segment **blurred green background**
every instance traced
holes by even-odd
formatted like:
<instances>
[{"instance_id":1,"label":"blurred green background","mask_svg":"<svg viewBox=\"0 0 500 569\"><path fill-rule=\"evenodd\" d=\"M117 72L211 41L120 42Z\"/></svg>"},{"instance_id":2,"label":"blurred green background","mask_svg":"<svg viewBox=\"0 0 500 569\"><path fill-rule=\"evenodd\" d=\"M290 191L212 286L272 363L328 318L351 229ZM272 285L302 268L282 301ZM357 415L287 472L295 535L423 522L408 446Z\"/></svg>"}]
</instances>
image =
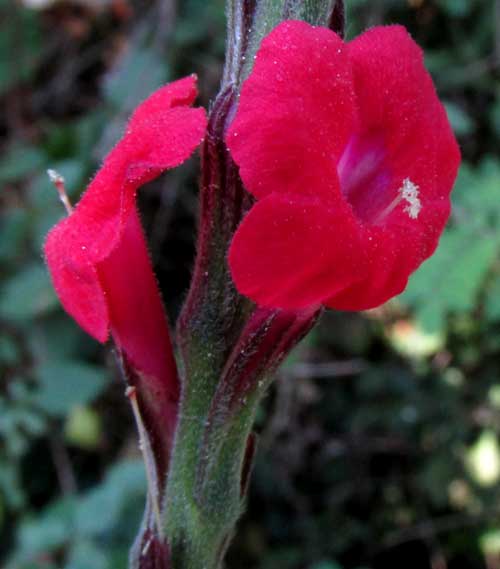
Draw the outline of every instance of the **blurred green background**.
<instances>
[{"instance_id":1,"label":"blurred green background","mask_svg":"<svg viewBox=\"0 0 500 569\"><path fill-rule=\"evenodd\" d=\"M402 22L425 49L427 61L463 150L464 162L454 194L454 213L435 256L414 276L407 291L388 305L366 314L326 314L317 328L286 363L259 416L260 446L250 492L249 506L228 559L228 569L376 569L414 566L423 569L497 569L500 565L500 0L348 0L348 38L371 24ZM47 0L0 0L0 536L0 567L7 569L122 569L142 512L145 484L133 423L111 354L82 333L58 305L40 254L45 233L64 213L45 172L49 166L65 175L71 198L75 201L101 159L118 137L130 110L159 84L195 71L200 76L201 102L207 106L217 91L224 51L225 24L223 0L84 0L71 2ZM197 162L197 158L142 191L141 207L155 265L171 319L175 318L188 283L194 248Z\"/></svg>"}]
</instances>

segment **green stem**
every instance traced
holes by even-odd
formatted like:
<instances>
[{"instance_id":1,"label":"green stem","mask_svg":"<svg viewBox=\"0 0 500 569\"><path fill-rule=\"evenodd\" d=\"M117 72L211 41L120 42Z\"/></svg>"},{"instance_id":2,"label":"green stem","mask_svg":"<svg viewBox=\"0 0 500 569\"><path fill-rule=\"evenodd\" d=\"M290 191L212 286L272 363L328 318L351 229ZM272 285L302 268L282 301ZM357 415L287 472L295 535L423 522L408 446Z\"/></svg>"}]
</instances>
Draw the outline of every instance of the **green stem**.
<instances>
[{"instance_id":1,"label":"green stem","mask_svg":"<svg viewBox=\"0 0 500 569\"><path fill-rule=\"evenodd\" d=\"M227 61L221 90L213 105L202 151L201 204L198 249L192 284L177 326L182 391L175 437L172 449L162 511L164 532L170 552L170 569L218 569L243 509L244 490L253 440L250 436L257 405L277 364L312 326L319 312L314 308L304 313L261 312L235 290L227 264L227 252L234 233L245 213L253 205L253 198L244 190L238 171L225 145L224 134L236 108L239 85L249 72L262 37L284 18L294 17L325 25L335 0L228 0L229 32Z\"/></svg>"},{"instance_id":2,"label":"green stem","mask_svg":"<svg viewBox=\"0 0 500 569\"><path fill-rule=\"evenodd\" d=\"M243 507L241 480L248 440L251 430L258 397L250 399L241 413L218 425L216 418L210 415L213 394L208 386L214 385L218 378L210 377L210 369L205 377L187 378L185 391L182 397L178 428L171 461L165 500L165 531L170 546L172 569L218 569Z\"/></svg>"}]
</instances>

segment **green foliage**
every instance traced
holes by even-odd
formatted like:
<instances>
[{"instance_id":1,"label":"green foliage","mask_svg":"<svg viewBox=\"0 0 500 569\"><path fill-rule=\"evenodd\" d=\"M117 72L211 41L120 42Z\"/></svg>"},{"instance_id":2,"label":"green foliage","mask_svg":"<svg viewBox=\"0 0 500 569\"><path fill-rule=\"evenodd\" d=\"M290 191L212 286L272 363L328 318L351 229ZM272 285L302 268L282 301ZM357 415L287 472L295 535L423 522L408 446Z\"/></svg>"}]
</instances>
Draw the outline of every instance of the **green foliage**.
<instances>
[{"instance_id":1,"label":"green foliage","mask_svg":"<svg viewBox=\"0 0 500 569\"><path fill-rule=\"evenodd\" d=\"M316 564L311 568L313 569L342 569L340 565L337 563L333 561L321 561L320 563Z\"/></svg>"},{"instance_id":2,"label":"green foliage","mask_svg":"<svg viewBox=\"0 0 500 569\"><path fill-rule=\"evenodd\" d=\"M76 406L89 403L101 393L106 385L106 377L101 367L69 361L60 361L40 364L37 368L36 373L38 385L34 393L35 403L44 411L50 415L63 417Z\"/></svg>"},{"instance_id":3,"label":"green foliage","mask_svg":"<svg viewBox=\"0 0 500 569\"><path fill-rule=\"evenodd\" d=\"M0 303L0 316L6 319L19 320L28 320L47 313L57 305L57 299L46 270L42 263L33 263L20 271L7 280L2 288L2 295Z\"/></svg>"},{"instance_id":4,"label":"green foliage","mask_svg":"<svg viewBox=\"0 0 500 569\"><path fill-rule=\"evenodd\" d=\"M75 512L75 524L77 531L87 538L99 539L108 534L115 528L133 535L136 528L132 520L124 518L124 513L130 511L142 514L142 505L141 501L145 496L145 482L144 465L138 460L137 462L123 462L110 469L105 481L96 488L90 491L81 499ZM135 521L137 524L139 520L136 514ZM98 511L100 516L95 516Z\"/></svg>"},{"instance_id":5,"label":"green foliage","mask_svg":"<svg viewBox=\"0 0 500 569\"><path fill-rule=\"evenodd\" d=\"M19 527L16 537L17 551L7 564L7 569L14 569L42 558L55 559L59 551L65 551L66 562L63 567L103 569L118 569L125 562L128 546L140 521L145 493L145 481L144 468L141 462L124 462L109 470L108 474L99 487L77 496L59 499L49 505L37 515L26 519ZM128 520L124 526L124 516Z\"/></svg>"},{"instance_id":6,"label":"green foliage","mask_svg":"<svg viewBox=\"0 0 500 569\"><path fill-rule=\"evenodd\" d=\"M166 71L163 59L154 50L138 48L140 49L131 49L125 54L116 70L109 75L104 86L104 93L107 100L118 109L128 114L154 90L167 80Z\"/></svg>"},{"instance_id":7,"label":"green foliage","mask_svg":"<svg viewBox=\"0 0 500 569\"><path fill-rule=\"evenodd\" d=\"M449 120L454 131L457 136L464 136L472 134L474 132L475 126L474 122L465 110L457 104L452 102L445 102L445 106Z\"/></svg>"},{"instance_id":8,"label":"green foliage","mask_svg":"<svg viewBox=\"0 0 500 569\"><path fill-rule=\"evenodd\" d=\"M30 79L33 75L40 61L40 52L42 45L42 35L40 21L36 14L31 10L25 9L13 10L8 1L6 5L0 5L0 18L4 23L0 37L0 95L2 95L17 84ZM16 53L16 59L12 58L12 53ZM13 20L17 20L14 25Z\"/></svg>"},{"instance_id":9,"label":"green foliage","mask_svg":"<svg viewBox=\"0 0 500 569\"><path fill-rule=\"evenodd\" d=\"M469 15L474 3L469 0L439 0L438 5L442 7L451 17L463 17Z\"/></svg>"},{"instance_id":10,"label":"green foliage","mask_svg":"<svg viewBox=\"0 0 500 569\"><path fill-rule=\"evenodd\" d=\"M0 183L4 183L14 181L38 170L44 165L44 156L43 152L35 147L14 143L10 147L0 162Z\"/></svg>"},{"instance_id":11,"label":"green foliage","mask_svg":"<svg viewBox=\"0 0 500 569\"><path fill-rule=\"evenodd\" d=\"M143 510L145 483L142 463L119 461L98 484L99 474L91 469L73 473L73 454L95 466L102 451L111 465L117 449L109 447L103 413L96 403L112 390L101 350L61 310L40 253L47 231L66 214L45 171L50 167L63 175L70 198L75 202L104 152L114 143L132 107L168 78L168 62L164 55L165 47L150 34L151 12L141 30L105 71L91 79L102 93L102 102L93 97L87 102L85 112L68 112L62 121L41 109L35 119L30 132L16 128L19 118L9 114L9 133L0 162L0 378L0 532L7 537L0 545L0 556L9 556L9 567L17 569L38 567L43 558L43 568L123 568ZM53 100L48 74L63 72L65 82L77 79L64 65L95 57L95 47L85 56L85 46L74 62L67 58L59 62L51 34L41 35L40 31L51 19L45 13L10 5L0 8L10 14L0 25L0 79L2 93L29 83L30 87L21 104L37 109L35 101ZM131 421L119 384L115 385L120 402L121 438L130 433ZM107 33L109 24L103 19L96 28L106 34L98 41L108 42L108 58L118 37ZM80 101L80 87L71 85L73 101ZM55 27L57 38L65 24L64 17ZM59 484L69 497L57 498ZM93 488L75 494L74 487L89 487ZM90 61L96 72L103 64ZM12 47L22 45L22 54ZM16 52L18 56L15 64L11 54ZM64 86L58 77L55 84Z\"/></svg>"}]
</instances>

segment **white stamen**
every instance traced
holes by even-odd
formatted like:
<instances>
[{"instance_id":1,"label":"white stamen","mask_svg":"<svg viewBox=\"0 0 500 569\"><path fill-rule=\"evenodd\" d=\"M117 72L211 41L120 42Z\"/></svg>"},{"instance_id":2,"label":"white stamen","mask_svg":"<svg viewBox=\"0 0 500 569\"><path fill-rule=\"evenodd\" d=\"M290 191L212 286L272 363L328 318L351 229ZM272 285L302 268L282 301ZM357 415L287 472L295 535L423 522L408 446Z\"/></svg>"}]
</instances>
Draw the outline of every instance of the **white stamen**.
<instances>
[{"instance_id":1,"label":"white stamen","mask_svg":"<svg viewBox=\"0 0 500 569\"><path fill-rule=\"evenodd\" d=\"M419 198L419 187L408 178L403 181L402 187L398 190L396 198L375 218L374 223L377 224L386 218L402 201L408 202L403 211L408 214L411 219L416 219L418 216L422 208L421 202Z\"/></svg>"},{"instance_id":2,"label":"white stamen","mask_svg":"<svg viewBox=\"0 0 500 569\"><path fill-rule=\"evenodd\" d=\"M415 219L417 218L422 208L421 202L419 198L419 187L415 184L407 177L403 182L402 187L398 191L402 198L407 204L404 210L408 214L410 218Z\"/></svg>"},{"instance_id":3,"label":"white stamen","mask_svg":"<svg viewBox=\"0 0 500 569\"><path fill-rule=\"evenodd\" d=\"M66 192L65 184L65 180L63 176L56 171L52 169L48 169L47 172L50 180L54 185L58 191L60 200L63 204L69 216L72 212L73 208L69 199Z\"/></svg>"}]
</instances>

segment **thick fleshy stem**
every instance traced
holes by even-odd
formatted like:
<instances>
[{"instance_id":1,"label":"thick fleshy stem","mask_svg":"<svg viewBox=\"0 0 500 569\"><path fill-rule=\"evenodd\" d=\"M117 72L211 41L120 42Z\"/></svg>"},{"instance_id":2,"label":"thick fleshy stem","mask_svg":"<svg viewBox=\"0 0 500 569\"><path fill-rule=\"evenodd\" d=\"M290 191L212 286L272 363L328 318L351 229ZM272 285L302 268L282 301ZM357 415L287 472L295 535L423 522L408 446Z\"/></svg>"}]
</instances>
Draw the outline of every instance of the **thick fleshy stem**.
<instances>
[{"instance_id":1,"label":"thick fleshy stem","mask_svg":"<svg viewBox=\"0 0 500 569\"><path fill-rule=\"evenodd\" d=\"M224 139L237 107L239 88L253 65L253 56L267 26L276 24L286 16L284 7L292 5L299 11L294 15L326 26L334 8L330 0L230 0L228 4L229 27L226 65L221 89L212 107L202 151L202 171L200 187L200 214L198 244L192 283L177 325L177 340L181 389L177 427L170 461L162 511L165 535L169 544L171 569L219 569L242 509L257 439L251 432L257 407L279 363L313 326L319 314L319 307L297 312L258 308L236 291L227 265L227 252L235 231L243 217L253 203L253 198L243 187L237 168L228 151Z\"/></svg>"},{"instance_id":2,"label":"thick fleshy stem","mask_svg":"<svg viewBox=\"0 0 500 569\"><path fill-rule=\"evenodd\" d=\"M233 534L235 525L243 510L244 500L256 440L251 431L257 407L279 363L313 326L320 312L317 308L300 312L256 309L244 328L221 374L207 363L198 369L191 368L195 375L186 377L180 407L179 420L170 468L165 501L166 524L165 528L171 550L171 561L174 569L217 569Z\"/></svg>"},{"instance_id":3,"label":"thick fleshy stem","mask_svg":"<svg viewBox=\"0 0 500 569\"><path fill-rule=\"evenodd\" d=\"M235 289L226 262L226 253L234 231L253 201L242 185L237 168L230 156L224 141L224 134L236 107L236 92L233 85L227 85L218 95L213 105L202 150L202 171L200 195L200 216L197 255L190 289L177 324L178 345L185 358L189 360L187 343L191 342L193 334L216 335L213 339L217 344L231 346L231 339L237 337L238 330L252 304L239 296ZM221 354L223 361L226 354Z\"/></svg>"},{"instance_id":4,"label":"thick fleshy stem","mask_svg":"<svg viewBox=\"0 0 500 569\"><path fill-rule=\"evenodd\" d=\"M178 424L168 476L164 509L165 531L169 541L173 569L215 569L219 564L232 535L233 527L241 512L241 473L247 441L253 417L247 415L244 433L234 432L230 446L235 457L232 468L238 485L237 501L232 500L231 513L218 511L213 504L200 504L196 495L196 470L211 402L225 364L253 307L252 303L239 295L234 287L226 262L226 255L233 233L253 200L243 187L236 166L230 156L224 141L224 135L236 108L237 93L234 81L238 80L243 47L239 44L245 41L249 15L235 2L231 16L239 30L230 41L239 43L228 51L229 57L225 74L226 79L213 105L202 150L202 171L200 195L201 207L197 255L191 287L177 324L177 342L179 350L181 370L181 398Z\"/></svg>"},{"instance_id":5,"label":"thick fleshy stem","mask_svg":"<svg viewBox=\"0 0 500 569\"><path fill-rule=\"evenodd\" d=\"M221 90L212 107L202 151L202 172L200 188L201 205L197 254L191 286L177 325L177 344L179 349L181 378L181 398L178 423L166 488L164 507L164 527L170 548L173 569L215 569L221 561L241 511L241 474L248 438L253 418L252 414L247 414L243 431L235 429L225 448L232 448L231 472L238 489L236 499L230 499L231 507L228 511L219 511L215 504L200 504L196 495L196 475L209 409L223 369L253 307L252 303L239 295L234 287L226 262L226 254L235 229L254 200L243 188L237 169L224 143L224 135L235 111L237 102L236 83L239 79L250 19L251 2L235 2L229 4L230 19L228 57Z\"/></svg>"},{"instance_id":6,"label":"thick fleshy stem","mask_svg":"<svg viewBox=\"0 0 500 569\"><path fill-rule=\"evenodd\" d=\"M219 503L200 502L196 492L196 476L211 402L226 362L253 308L252 303L239 295L234 287L226 262L226 253L233 234L244 213L251 206L252 198L243 188L237 169L229 154L224 141L224 135L236 107L237 92L231 83L224 86L213 105L202 151L201 206L198 248L191 288L177 325L177 333L181 370L181 398L178 423L169 470L163 513L165 529L171 551L172 567L176 569L214 569L218 567L232 536L234 526L241 512L241 479L247 441L253 420L253 409L240 418L240 425L233 427L225 448L231 448L232 461L229 469L233 474L228 492L219 491Z\"/></svg>"},{"instance_id":7,"label":"thick fleshy stem","mask_svg":"<svg viewBox=\"0 0 500 569\"><path fill-rule=\"evenodd\" d=\"M325 26L330 28L342 37L344 36L345 18L344 0L256 0L253 20L251 30L247 38L247 45L241 79L246 78L252 69L254 57L263 38L277 25L285 19L303 20L311 24Z\"/></svg>"},{"instance_id":8,"label":"thick fleshy stem","mask_svg":"<svg viewBox=\"0 0 500 569\"><path fill-rule=\"evenodd\" d=\"M235 1L228 1L226 10L227 16L227 35L228 39L226 47L226 64L222 81L222 85L227 85L231 84L235 86L239 85L242 79L241 74L243 67L242 63L245 61L247 48L251 33L253 20L258 0L242 0L241 2Z\"/></svg>"},{"instance_id":9,"label":"thick fleshy stem","mask_svg":"<svg viewBox=\"0 0 500 569\"><path fill-rule=\"evenodd\" d=\"M311 307L310 309L296 312L259 308L255 310L244 329L228 360L214 395L208 415L202 448L206 451L201 454L197 472L196 494L201 497L209 489L211 480L215 477L214 472L220 469L219 457L221 453L221 445L225 444L225 431L229 429L234 422L238 422L238 417L246 412L246 407L258 404L265 393L279 365L301 339L309 332L316 322L321 312L321 308Z\"/></svg>"}]
</instances>

